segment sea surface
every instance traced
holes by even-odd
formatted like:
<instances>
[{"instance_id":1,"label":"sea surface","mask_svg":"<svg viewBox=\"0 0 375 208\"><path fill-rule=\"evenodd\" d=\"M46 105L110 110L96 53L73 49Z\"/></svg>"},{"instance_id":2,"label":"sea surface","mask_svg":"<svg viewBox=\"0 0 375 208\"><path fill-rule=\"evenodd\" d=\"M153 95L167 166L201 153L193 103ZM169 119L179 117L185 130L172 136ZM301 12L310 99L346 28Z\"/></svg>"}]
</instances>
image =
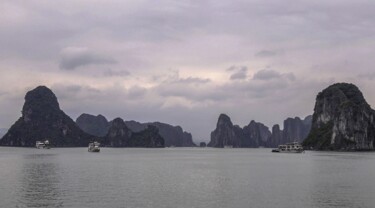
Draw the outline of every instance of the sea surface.
<instances>
[{"instance_id":1,"label":"sea surface","mask_svg":"<svg viewBox=\"0 0 375 208\"><path fill-rule=\"evenodd\" d=\"M348 153L328 152L308 152L301 154L271 153L271 149L224 149L202 148L175 148L153 149L131 148L102 148L100 153L89 153L86 148L56 148L47 150L30 148L18 148L0 147L0 207L8 208L15 207L66 207L73 208L88 207L169 208L258 208L328 208L332 207L371 208L375 207L375 152Z\"/></svg>"}]
</instances>

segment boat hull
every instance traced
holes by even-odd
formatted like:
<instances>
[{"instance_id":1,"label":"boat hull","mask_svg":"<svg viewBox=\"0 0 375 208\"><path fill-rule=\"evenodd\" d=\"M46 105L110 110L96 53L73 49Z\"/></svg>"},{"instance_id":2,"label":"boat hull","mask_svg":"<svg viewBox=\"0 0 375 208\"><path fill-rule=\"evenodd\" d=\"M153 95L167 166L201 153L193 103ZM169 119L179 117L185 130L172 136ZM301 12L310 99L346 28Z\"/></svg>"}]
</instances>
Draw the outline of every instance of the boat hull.
<instances>
[{"instance_id":1,"label":"boat hull","mask_svg":"<svg viewBox=\"0 0 375 208\"><path fill-rule=\"evenodd\" d=\"M100 143L98 142L91 142L93 143L89 143L88 150L88 152L100 152Z\"/></svg>"},{"instance_id":2,"label":"boat hull","mask_svg":"<svg viewBox=\"0 0 375 208\"><path fill-rule=\"evenodd\" d=\"M38 149L50 149L50 144L48 140L47 140L43 142L39 141L36 142L36 146L34 146Z\"/></svg>"},{"instance_id":3,"label":"boat hull","mask_svg":"<svg viewBox=\"0 0 375 208\"><path fill-rule=\"evenodd\" d=\"M273 149L272 152L277 153L303 153L304 151L303 147L301 147L303 146L297 143L298 142L294 142L292 143L288 143L283 145L279 145L277 149Z\"/></svg>"},{"instance_id":4,"label":"boat hull","mask_svg":"<svg viewBox=\"0 0 375 208\"><path fill-rule=\"evenodd\" d=\"M275 153L304 153L304 150L285 150L273 149L272 152Z\"/></svg>"},{"instance_id":5,"label":"boat hull","mask_svg":"<svg viewBox=\"0 0 375 208\"><path fill-rule=\"evenodd\" d=\"M89 148L88 152L100 152L100 149L94 149L90 150Z\"/></svg>"}]
</instances>

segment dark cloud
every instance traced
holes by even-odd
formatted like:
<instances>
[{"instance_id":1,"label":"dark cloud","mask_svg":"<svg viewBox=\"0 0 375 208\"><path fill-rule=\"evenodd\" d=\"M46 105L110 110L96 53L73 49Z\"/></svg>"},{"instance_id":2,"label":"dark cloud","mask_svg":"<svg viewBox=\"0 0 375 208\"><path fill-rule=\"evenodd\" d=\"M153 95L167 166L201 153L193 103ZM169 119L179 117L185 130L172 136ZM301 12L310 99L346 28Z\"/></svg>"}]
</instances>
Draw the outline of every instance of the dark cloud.
<instances>
[{"instance_id":1,"label":"dark cloud","mask_svg":"<svg viewBox=\"0 0 375 208\"><path fill-rule=\"evenodd\" d=\"M268 80L276 78L280 78L281 76L282 75L278 72L273 70L263 69L265 70L261 70L255 73L253 77L254 80Z\"/></svg>"},{"instance_id":2,"label":"dark cloud","mask_svg":"<svg viewBox=\"0 0 375 208\"><path fill-rule=\"evenodd\" d=\"M230 80L242 80L247 78L247 74L248 68L245 66L232 66L230 67L225 71L232 72L231 77L230 75Z\"/></svg>"},{"instance_id":3,"label":"dark cloud","mask_svg":"<svg viewBox=\"0 0 375 208\"><path fill-rule=\"evenodd\" d=\"M68 70L73 70L77 68L78 67L89 65L111 64L115 64L116 62L114 59L104 55L100 55L96 53L91 51L87 48L77 47L67 47L62 50L60 56L60 60L59 65L61 69Z\"/></svg>"},{"instance_id":4,"label":"dark cloud","mask_svg":"<svg viewBox=\"0 0 375 208\"><path fill-rule=\"evenodd\" d=\"M247 77L247 71L241 71L237 72L231 75L230 78L231 80L246 79Z\"/></svg>"}]
</instances>

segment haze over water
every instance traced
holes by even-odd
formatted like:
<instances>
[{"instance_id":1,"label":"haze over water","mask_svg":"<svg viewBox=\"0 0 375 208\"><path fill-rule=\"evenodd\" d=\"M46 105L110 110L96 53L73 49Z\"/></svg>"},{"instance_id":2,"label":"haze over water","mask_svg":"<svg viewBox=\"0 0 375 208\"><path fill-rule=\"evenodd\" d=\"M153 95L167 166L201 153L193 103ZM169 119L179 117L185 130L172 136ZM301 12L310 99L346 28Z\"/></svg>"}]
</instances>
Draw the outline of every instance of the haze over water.
<instances>
[{"instance_id":1,"label":"haze over water","mask_svg":"<svg viewBox=\"0 0 375 208\"><path fill-rule=\"evenodd\" d=\"M312 207L352 207L371 208L375 203L375 181L373 177L375 170L375 154L368 153L307 152L303 154L274 154L268 149L231 149L187 148L143 149L129 149L103 148L101 153L88 153L86 148L59 148L47 150L28 148L14 148L0 147L0 201L1 207L171 207L210 207L214 208L225 207Z\"/></svg>"}]
</instances>

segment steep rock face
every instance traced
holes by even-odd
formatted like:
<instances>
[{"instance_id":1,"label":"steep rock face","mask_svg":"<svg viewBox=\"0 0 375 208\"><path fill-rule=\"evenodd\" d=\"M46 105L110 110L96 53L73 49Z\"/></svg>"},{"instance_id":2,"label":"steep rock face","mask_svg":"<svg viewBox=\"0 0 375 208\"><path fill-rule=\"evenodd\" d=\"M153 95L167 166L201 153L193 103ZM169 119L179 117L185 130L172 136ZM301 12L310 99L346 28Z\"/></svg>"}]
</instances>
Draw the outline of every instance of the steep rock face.
<instances>
[{"instance_id":1,"label":"steep rock face","mask_svg":"<svg viewBox=\"0 0 375 208\"><path fill-rule=\"evenodd\" d=\"M109 125L110 126L108 121L104 116L100 115L95 116L88 114L81 114L76 120L76 124L85 132L91 135L102 137L106 135L109 129Z\"/></svg>"},{"instance_id":2,"label":"steep rock face","mask_svg":"<svg viewBox=\"0 0 375 208\"><path fill-rule=\"evenodd\" d=\"M222 113L219 117L216 128L212 133L211 131L211 140L208 144L208 146L213 147L222 147L220 148L227 146L237 147L241 147L240 140L238 133L240 133L239 129L238 128L240 127L234 127L230 119L227 115L223 114Z\"/></svg>"},{"instance_id":3,"label":"steep rock face","mask_svg":"<svg viewBox=\"0 0 375 208\"><path fill-rule=\"evenodd\" d=\"M191 147L196 146L193 141L190 133L186 132L179 126L174 126L167 124L159 122L139 123L141 122L133 121L125 121L126 126L134 133L143 131L143 130L147 129L149 125L157 127L160 135L164 138L165 142L165 146L170 147L170 146L183 147ZM107 134L111 125L104 116L101 115L95 116L87 114L82 114L77 118L76 122L79 127L87 133L92 135L101 137Z\"/></svg>"},{"instance_id":4,"label":"steep rock face","mask_svg":"<svg viewBox=\"0 0 375 208\"><path fill-rule=\"evenodd\" d=\"M149 125L146 129L139 132L133 133L133 134L129 143L129 147L139 147L158 148L165 147L165 142L163 137L159 134L159 129L155 126Z\"/></svg>"},{"instance_id":5,"label":"steep rock face","mask_svg":"<svg viewBox=\"0 0 375 208\"><path fill-rule=\"evenodd\" d=\"M92 137L84 132L75 124L75 122L60 109L59 104L55 95L51 90L44 86L40 86L26 93L24 105L22 111L22 116L12 126L0 141L0 145L7 146L13 146L30 147L35 146L35 142L38 140L43 140L48 139L53 146L63 147L74 146L86 146Z\"/></svg>"},{"instance_id":6,"label":"steep rock face","mask_svg":"<svg viewBox=\"0 0 375 208\"><path fill-rule=\"evenodd\" d=\"M146 129L148 125L149 126L154 126L158 128L159 132L160 135L164 138L166 147L174 146L177 147L191 147L196 146L193 141L192 139L192 135L190 133L183 131L183 129L179 126L174 126L167 124L159 122L140 123L135 121L125 121L126 125L134 132L139 132Z\"/></svg>"},{"instance_id":7,"label":"steep rock face","mask_svg":"<svg viewBox=\"0 0 375 208\"><path fill-rule=\"evenodd\" d=\"M125 123L129 129L130 129L134 132L139 132L146 129L147 127L147 125L133 120L129 121L125 121Z\"/></svg>"},{"instance_id":8,"label":"steep rock face","mask_svg":"<svg viewBox=\"0 0 375 208\"><path fill-rule=\"evenodd\" d=\"M115 118L112 122L106 137L105 136L104 145L112 147L164 147L164 140L162 136L160 136L158 129L154 126L149 126L145 129L135 133L130 130L127 126L125 122L120 118Z\"/></svg>"},{"instance_id":9,"label":"steep rock face","mask_svg":"<svg viewBox=\"0 0 375 208\"><path fill-rule=\"evenodd\" d=\"M182 128L179 126L173 126L168 124L157 122L152 122L154 123L149 123L146 125L151 125L157 127L159 131L159 133L165 140L165 145L167 146L186 147L190 147L195 146L195 145L192 140L192 136L190 133L184 132Z\"/></svg>"},{"instance_id":10,"label":"steep rock face","mask_svg":"<svg viewBox=\"0 0 375 208\"><path fill-rule=\"evenodd\" d=\"M117 118L112 121L106 137L105 138L104 144L111 147L128 147L129 145L132 134L132 132L126 125L124 121L120 118Z\"/></svg>"},{"instance_id":11,"label":"steep rock face","mask_svg":"<svg viewBox=\"0 0 375 208\"><path fill-rule=\"evenodd\" d=\"M311 129L312 121L312 117L314 116L310 115L308 117L307 115L303 121L303 123L308 131L312 130Z\"/></svg>"},{"instance_id":12,"label":"steep rock face","mask_svg":"<svg viewBox=\"0 0 375 208\"><path fill-rule=\"evenodd\" d=\"M271 135L271 133L268 128L264 124L256 122L253 119L249 124L243 128L243 133L244 135L242 139L242 146L240 147L258 147L263 146L263 147L267 146L267 142L269 138Z\"/></svg>"},{"instance_id":13,"label":"steep rock face","mask_svg":"<svg viewBox=\"0 0 375 208\"><path fill-rule=\"evenodd\" d=\"M280 130L280 125L274 125L271 133L268 127L261 123L257 122L253 120L246 126L242 128L237 125L233 125L229 117L222 113L219 117L217 125L215 130L211 134L211 140L208 146L215 147L223 147L227 146L238 147L248 147L252 148L263 147L277 147L278 145L296 141L300 142L307 137L311 127L311 116L308 116L303 120L297 117L295 118L289 118L284 121L285 130Z\"/></svg>"},{"instance_id":14,"label":"steep rock face","mask_svg":"<svg viewBox=\"0 0 375 208\"><path fill-rule=\"evenodd\" d=\"M283 132L284 131L280 130L280 126L277 124L272 127L272 133L268 140L267 147L276 147L281 144L283 144Z\"/></svg>"},{"instance_id":15,"label":"steep rock face","mask_svg":"<svg viewBox=\"0 0 375 208\"><path fill-rule=\"evenodd\" d=\"M281 142L283 144L293 142L297 142L301 143L306 138L310 131L311 127L311 116L307 116L304 120L302 120L298 117L292 118L287 118L284 122L283 136Z\"/></svg>"},{"instance_id":16,"label":"steep rock face","mask_svg":"<svg viewBox=\"0 0 375 208\"><path fill-rule=\"evenodd\" d=\"M317 95L314 111L311 131L307 138L303 143L304 146L320 150L374 150L375 127L375 123L374 119L375 113L370 107L364 98L360 90L354 84L338 83L328 87Z\"/></svg>"},{"instance_id":17,"label":"steep rock face","mask_svg":"<svg viewBox=\"0 0 375 208\"><path fill-rule=\"evenodd\" d=\"M5 135L8 130L9 129L4 128L0 128L0 141L1 139L4 135Z\"/></svg>"}]
</instances>

